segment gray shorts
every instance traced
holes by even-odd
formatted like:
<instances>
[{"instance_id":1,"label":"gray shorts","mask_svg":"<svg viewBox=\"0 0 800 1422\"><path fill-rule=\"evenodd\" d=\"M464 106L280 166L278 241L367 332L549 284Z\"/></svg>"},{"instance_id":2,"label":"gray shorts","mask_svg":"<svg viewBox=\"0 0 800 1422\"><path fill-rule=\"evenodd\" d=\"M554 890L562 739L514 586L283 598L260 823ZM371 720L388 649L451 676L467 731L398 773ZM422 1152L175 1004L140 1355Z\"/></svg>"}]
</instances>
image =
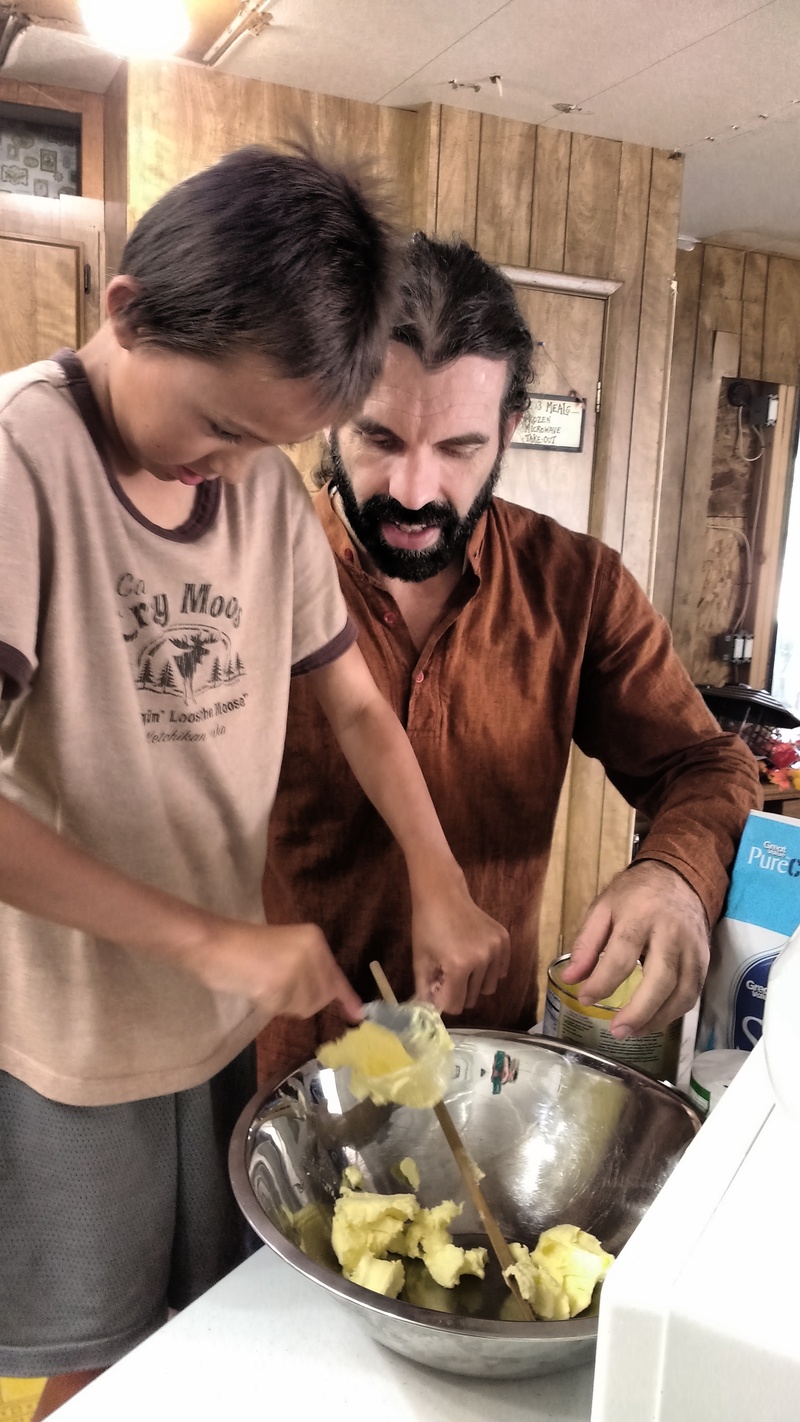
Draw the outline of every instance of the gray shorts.
<instances>
[{"instance_id":1,"label":"gray shorts","mask_svg":"<svg viewBox=\"0 0 800 1422\"><path fill-rule=\"evenodd\" d=\"M228 1181L227 1147L236 1119L255 1089L255 1052L249 1049L206 1084L178 1093L121 1105L79 1108L49 1101L9 1075L0 1072L0 1376L43 1376L109 1366L159 1327L166 1319L169 1308L183 1308L250 1253L253 1239L235 1203Z\"/></svg>"}]
</instances>

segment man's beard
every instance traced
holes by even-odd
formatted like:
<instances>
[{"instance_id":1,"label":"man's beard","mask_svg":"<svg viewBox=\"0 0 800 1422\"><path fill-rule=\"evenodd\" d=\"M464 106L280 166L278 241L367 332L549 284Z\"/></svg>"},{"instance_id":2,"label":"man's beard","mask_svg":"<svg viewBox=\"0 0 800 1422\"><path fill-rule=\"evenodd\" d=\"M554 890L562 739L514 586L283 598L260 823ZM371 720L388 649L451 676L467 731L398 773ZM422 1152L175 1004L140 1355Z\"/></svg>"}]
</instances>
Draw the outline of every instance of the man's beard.
<instances>
[{"instance_id":1,"label":"man's beard","mask_svg":"<svg viewBox=\"0 0 800 1422\"><path fill-rule=\"evenodd\" d=\"M502 453L498 455L486 480L465 516L461 518L450 500L431 502L416 510L407 509L389 495L382 494L372 495L362 506L357 500L352 483L342 460L336 435L331 433L321 472L330 487L338 491L349 528L383 576L414 582L422 582L442 572L456 557L461 557L472 533L490 503L501 471ZM441 530L438 542L432 548L416 550L396 548L386 541L381 530L385 523L417 528L437 527Z\"/></svg>"}]
</instances>

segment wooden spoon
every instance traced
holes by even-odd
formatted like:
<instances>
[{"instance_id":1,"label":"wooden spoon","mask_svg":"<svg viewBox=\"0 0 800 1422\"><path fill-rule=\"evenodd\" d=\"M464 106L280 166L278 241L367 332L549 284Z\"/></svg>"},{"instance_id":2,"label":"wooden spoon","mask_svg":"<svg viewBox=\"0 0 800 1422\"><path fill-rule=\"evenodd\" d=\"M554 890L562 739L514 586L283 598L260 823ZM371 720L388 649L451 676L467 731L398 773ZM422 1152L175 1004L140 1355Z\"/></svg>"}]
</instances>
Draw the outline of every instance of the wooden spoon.
<instances>
[{"instance_id":1,"label":"wooden spoon","mask_svg":"<svg viewBox=\"0 0 800 1422\"><path fill-rule=\"evenodd\" d=\"M444 1102L439 1102L433 1109L457 1165L469 1197L482 1222L492 1248L498 1260L506 1283L517 1303L524 1321L535 1322L535 1316L528 1301L523 1297L516 1279L511 1275L506 1276L504 1271L514 1265L514 1259L499 1225L491 1211L474 1173L474 1164L461 1139L454 1122ZM399 1006L398 1001L379 963L371 962L370 968L383 1000L393 1006Z\"/></svg>"}]
</instances>

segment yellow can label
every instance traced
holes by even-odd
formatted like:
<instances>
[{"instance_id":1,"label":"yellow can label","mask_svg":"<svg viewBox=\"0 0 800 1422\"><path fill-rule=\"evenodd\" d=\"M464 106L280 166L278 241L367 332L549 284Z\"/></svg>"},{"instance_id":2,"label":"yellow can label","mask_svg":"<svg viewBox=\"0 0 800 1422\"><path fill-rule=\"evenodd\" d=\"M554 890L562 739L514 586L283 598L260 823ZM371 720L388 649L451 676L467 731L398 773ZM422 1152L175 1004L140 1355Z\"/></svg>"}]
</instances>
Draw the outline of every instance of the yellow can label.
<instances>
[{"instance_id":1,"label":"yellow can label","mask_svg":"<svg viewBox=\"0 0 800 1422\"><path fill-rule=\"evenodd\" d=\"M658 1079L674 1081L677 1074L681 1037L681 1021L674 1021L666 1030L649 1033L642 1037L617 1040L610 1032L617 1010L628 1003L643 977L640 964L611 997L599 1003L585 1005L577 998L577 986L565 985L561 980L561 970L569 960L567 956L554 961L549 970L543 1027L544 1035L571 1045L578 1046L634 1068Z\"/></svg>"}]
</instances>

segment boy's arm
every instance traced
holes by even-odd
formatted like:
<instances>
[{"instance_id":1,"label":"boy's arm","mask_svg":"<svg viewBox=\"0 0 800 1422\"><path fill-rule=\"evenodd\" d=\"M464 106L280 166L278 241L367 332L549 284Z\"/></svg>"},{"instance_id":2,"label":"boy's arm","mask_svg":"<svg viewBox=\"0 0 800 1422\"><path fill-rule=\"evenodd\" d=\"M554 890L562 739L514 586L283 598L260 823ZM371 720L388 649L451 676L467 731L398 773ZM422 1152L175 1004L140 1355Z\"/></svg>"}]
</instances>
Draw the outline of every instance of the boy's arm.
<instances>
[{"instance_id":1,"label":"boy's arm","mask_svg":"<svg viewBox=\"0 0 800 1422\"><path fill-rule=\"evenodd\" d=\"M336 999L350 1018L360 1018L360 1000L335 962L321 930L310 924L276 927L241 922L218 916L131 878L97 860L15 804L0 795L0 899L19 910L127 948L164 958L198 977L211 990L238 993L265 1004L273 1015L284 1013L308 1018Z\"/></svg>"},{"instance_id":2,"label":"boy's arm","mask_svg":"<svg viewBox=\"0 0 800 1422\"><path fill-rule=\"evenodd\" d=\"M508 969L510 950L508 932L474 904L469 894L464 876L450 851L412 747L396 715L379 692L356 645L323 668L306 675L361 786L393 832L406 858L412 898L412 936L416 993L435 1002L440 1010L456 1014L474 1005L481 994L491 995Z\"/></svg>"}]
</instances>

